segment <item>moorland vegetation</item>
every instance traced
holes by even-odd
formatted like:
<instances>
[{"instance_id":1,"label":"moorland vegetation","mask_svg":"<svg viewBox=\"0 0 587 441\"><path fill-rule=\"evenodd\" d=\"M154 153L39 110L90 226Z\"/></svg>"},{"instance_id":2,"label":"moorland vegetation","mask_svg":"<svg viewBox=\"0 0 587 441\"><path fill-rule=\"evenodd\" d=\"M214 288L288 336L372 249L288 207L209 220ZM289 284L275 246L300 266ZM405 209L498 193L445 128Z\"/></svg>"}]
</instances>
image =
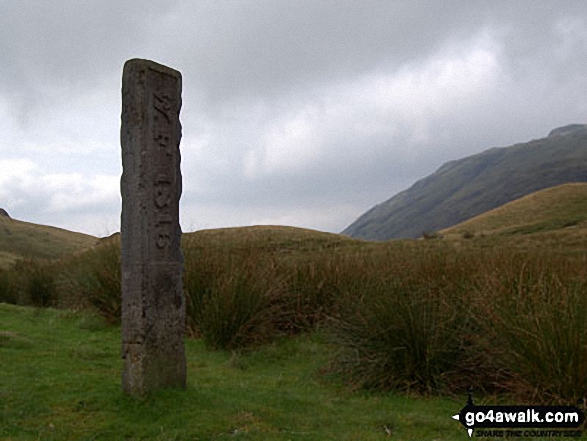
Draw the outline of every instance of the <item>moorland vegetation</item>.
<instances>
[{"instance_id":1,"label":"moorland vegetation","mask_svg":"<svg viewBox=\"0 0 587 441\"><path fill-rule=\"evenodd\" d=\"M586 394L584 381L587 371L587 184L572 184L544 190L446 230L427 235L428 239L371 242L298 228L270 226L206 230L184 234L182 244L185 261L184 287L187 310L186 334L209 353L230 354L238 360L262 360L269 348L311 341L313 375L338 384L348 392L428 397L463 397L471 387L486 400L541 404L574 403ZM74 254L53 259L23 259L0 271L0 302L71 311L92 311L116 329L120 319L120 238L113 236ZM0 328L8 340L13 330Z\"/></svg>"}]
</instances>

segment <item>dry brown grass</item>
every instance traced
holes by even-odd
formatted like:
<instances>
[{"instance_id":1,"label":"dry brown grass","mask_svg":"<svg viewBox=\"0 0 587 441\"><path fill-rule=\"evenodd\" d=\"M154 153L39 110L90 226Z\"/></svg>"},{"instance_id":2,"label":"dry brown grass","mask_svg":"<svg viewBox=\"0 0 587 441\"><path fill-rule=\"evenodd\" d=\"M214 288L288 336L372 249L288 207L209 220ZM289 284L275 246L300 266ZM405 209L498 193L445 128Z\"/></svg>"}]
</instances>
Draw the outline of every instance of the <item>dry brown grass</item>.
<instances>
[{"instance_id":1,"label":"dry brown grass","mask_svg":"<svg viewBox=\"0 0 587 441\"><path fill-rule=\"evenodd\" d=\"M41 225L0 217L0 268L6 268L18 260L24 258L49 259L56 259L92 247L98 238L90 235L70 231L50 226Z\"/></svg>"},{"instance_id":2,"label":"dry brown grass","mask_svg":"<svg viewBox=\"0 0 587 441\"><path fill-rule=\"evenodd\" d=\"M468 232L478 235L519 235L553 231L571 227L587 229L587 183L573 183L542 190L511 202L452 227L442 230L442 234L449 238L462 235Z\"/></svg>"}]
</instances>

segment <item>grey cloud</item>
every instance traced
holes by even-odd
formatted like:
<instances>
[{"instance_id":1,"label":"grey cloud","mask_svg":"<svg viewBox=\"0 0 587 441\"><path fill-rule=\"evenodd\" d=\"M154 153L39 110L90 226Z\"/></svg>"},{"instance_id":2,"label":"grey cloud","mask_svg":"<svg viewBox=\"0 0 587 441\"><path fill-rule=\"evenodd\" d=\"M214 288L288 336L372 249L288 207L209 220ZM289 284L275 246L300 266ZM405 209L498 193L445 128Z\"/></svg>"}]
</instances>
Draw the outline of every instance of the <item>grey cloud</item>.
<instances>
[{"instance_id":1,"label":"grey cloud","mask_svg":"<svg viewBox=\"0 0 587 441\"><path fill-rule=\"evenodd\" d=\"M179 24L173 24L181 29L182 43L171 49L183 65L194 66L188 77L205 95L207 105L214 106L230 100L269 98L275 96L299 93L313 83L317 87L376 70L393 71L407 62L413 63L429 56L448 42L467 39L484 27L500 29L507 43L506 49L511 59L535 55L549 44L552 23L560 18L575 17L584 5L580 1L560 3L528 1L513 2L509 1L488 2L474 1L412 2L392 2L381 0L367 2L302 0L294 2L264 1L251 2L205 2L181 3Z\"/></svg>"},{"instance_id":2,"label":"grey cloud","mask_svg":"<svg viewBox=\"0 0 587 441\"><path fill-rule=\"evenodd\" d=\"M21 138L38 147L16 152L12 145L0 145L0 159L28 155L48 173L80 173L86 176L119 174L120 158L118 152L120 77L124 60L133 57L152 58L181 70L184 80L182 167L184 177L183 218L211 227L217 224L284 218L303 225L346 226L371 205L383 201L448 161L489 148L544 136L551 128L573 122L584 122L587 109L586 73L583 59L587 58L586 14L583 0L557 2L533 0L463 1L314 0L196 1L55 1L0 1L0 104L29 124L24 129L6 123L10 143ZM87 206L72 214L88 225L92 213L110 213L116 224L120 201L113 197L110 205ZM14 183L9 188L30 206L52 197L41 189L28 192ZM62 136L75 149L75 142L81 143L78 154L51 150ZM41 212L61 223L64 219L46 210ZM42 130L30 127L48 119ZM63 134L69 122L77 128ZM61 119L51 119L56 112L64 113ZM92 100L92 92L106 98Z\"/></svg>"},{"instance_id":3,"label":"grey cloud","mask_svg":"<svg viewBox=\"0 0 587 441\"><path fill-rule=\"evenodd\" d=\"M60 95L67 95L67 91L94 87L103 76L110 76L114 70L121 70L124 59L142 51L148 41L145 37L150 31L153 21L165 13L166 9L173 6L173 2L145 2L138 0L121 1L109 0L95 2L70 0L56 1L17 0L0 2L0 53L3 59L0 69L2 81L2 95L9 96L13 104L26 114L32 106L46 104L51 100L59 100Z\"/></svg>"},{"instance_id":4,"label":"grey cloud","mask_svg":"<svg viewBox=\"0 0 587 441\"><path fill-rule=\"evenodd\" d=\"M219 101L271 97L292 93L298 93L307 86L314 84L319 87L376 69L394 69L406 61L420 58L430 54L450 35L457 15L451 11L451 7L459 7L461 13L470 14L467 2L430 3L374 1L368 3L352 1L301 1L291 2L260 1L252 2L225 2L207 3L205 8L198 3L191 9L184 4L186 17L200 16L205 25L200 28L194 27L192 36L187 38L186 44L175 49L182 61L195 67L192 80L206 94L207 102L213 105ZM190 23L181 23L186 29Z\"/></svg>"}]
</instances>

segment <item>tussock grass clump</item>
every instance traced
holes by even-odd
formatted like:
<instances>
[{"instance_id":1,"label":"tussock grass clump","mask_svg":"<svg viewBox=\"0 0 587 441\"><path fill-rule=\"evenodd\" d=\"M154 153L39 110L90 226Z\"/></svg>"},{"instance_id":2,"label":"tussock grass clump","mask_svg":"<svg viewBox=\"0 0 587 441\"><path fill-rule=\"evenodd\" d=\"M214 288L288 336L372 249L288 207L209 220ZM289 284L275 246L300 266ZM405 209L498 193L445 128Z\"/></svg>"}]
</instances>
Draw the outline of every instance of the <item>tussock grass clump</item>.
<instances>
[{"instance_id":1,"label":"tussock grass clump","mask_svg":"<svg viewBox=\"0 0 587 441\"><path fill-rule=\"evenodd\" d=\"M187 248L186 253L185 285L187 308L187 326L189 334L202 337L206 345L213 349L236 349L256 345L270 341L278 334L278 326L280 322L281 308L278 300L283 288L282 278L277 275L275 266L268 261L260 262L258 255L251 251L212 257L209 251L196 248Z\"/></svg>"},{"instance_id":2,"label":"tussock grass clump","mask_svg":"<svg viewBox=\"0 0 587 441\"><path fill-rule=\"evenodd\" d=\"M241 348L271 341L281 336L297 334L316 329L336 307L341 293L341 285L350 283L354 276L349 271L348 256L328 250L318 254L310 252L292 256L266 246L264 242L240 243L238 248L225 248L207 245L197 237L190 237L184 244L185 269L184 284L186 295L188 333L193 336L201 336L209 347L227 349Z\"/></svg>"},{"instance_id":3,"label":"tussock grass clump","mask_svg":"<svg viewBox=\"0 0 587 441\"><path fill-rule=\"evenodd\" d=\"M83 287L88 295L88 299L110 322L116 322L120 320L121 308L121 264L120 249L117 245L108 243L94 249L89 257L89 265L86 272L86 277L82 279Z\"/></svg>"},{"instance_id":4,"label":"tussock grass clump","mask_svg":"<svg viewBox=\"0 0 587 441\"><path fill-rule=\"evenodd\" d=\"M18 304L40 307L47 307L56 305L58 298L56 278L56 266L53 262L34 259L24 259L16 262L10 270L16 292L13 296Z\"/></svg>"},{"instance_id":5,"label":"tussock grass clump","mask_svg":"<svg viewBox=\"0 0 587 441\"><path fill-rule=\"evenodd\" d=\"M583 380L587 375L587 275L584 260L553 254L525 254L511 251L449 253L439 250L420 251L404 254L404 260L398 262L395 256L374 255L371 266L358 260L353 267L356 284L340 286L343 294L339 308L330 320L329 335L340 349L329 370L340 374L350 386L372 389L430 393L457 393L469 387L493 393L506 393L520 400L549 403L573 403L587 392Z\"/></svg>"},{"instance_id":6,"label":"tussock grass clump","mask_svg":"<svg viewBox=\"0 0 587 441\"><path fill-rule=\"evenodd\" d=\"M454 314L453 307L431 290L424 287L418 290L407 288L399 281L384 282L375 281L366 285L367 293L357 298L354 293L347 293L347 301L341 309L341 317L335 322L336 336L334 340L342 349L336 362L338 371L354 386L376 389L427 392L438 389L446 381L444 377L454 368L454 362L460 357L461 341L459 317Z\"/></svg>"},{"instance_id":7,"label":"tussock grass clump","mask_svg":"<svg viewBox=\"0 0 587 441\"><path fill-rule=\"evenodd\" d=\"M469 230L465 230L464 232L463 230L462 237L464 239L471 239L475 237L475 233L474 232Z\"/></svg>"},{"instance_id":8,"label":"tussock grass clump","mask_svg":"<svg viewBox=\"0 0 587 441\"><path fill-rule=\"evenodd\" d=\"M17 293L16 289L14 285L14 277L12 272L7 270L0 269L0 303L5 302L3 303L16 304L17 302Z\"/></svg>"},{"instance_id":9,"label":"tussock grass clump","mask_svg":"<svg viewBox=\"0 0 587 441\"><path fill-rule=\"evenodd\" d=\"M354 266L355 283L342 287L344 294L337 314L331 318L329 332L332 340L340 349L338 355L331 365L331 371L338 373L352 386L371 389L426 393L446 391L459 382L458 377L463 374L458 365L465 362L465 351L470 333L470 318L467 312L464 295L458 280L446 279L446 255L424 257L416 266L409 269L404 267L405 261L393 261L393 255L384 260L380 254L369 266L357 261Z\"/></svg>"},{"instance_id":10,"label":"tussock grass clump","mask_svg":"<svg viewBox=\"0 0 587 441\"><path fill-rule=\"evenodd\" d=\"M478 317L481 328L478 351L489 351L495 369L503 373L499 386L510 393L534 402L556 403L571 403L587 394L587 387L584 382L587 376L587 274L576 263L547 261L532 259L509 263L509 269L504 265L491 277L487 277Z\"/></svg>"},{"instance_id":11,"label":"tussock grass clump","mask_svg":"<svg viewBox=\"0 0 587 441\"><path fill-rule=\"evenodd\" d=\"M316 329L335 308L341 296L341 288L345 276L343 272L346 268L344 256L329 254L323 256L319 259L315 257L301 260L295 259L279 263L279 272L285 276L285 289L279 301L282 314L282 320L278 327L287 334L296 334Z\"/></svg>"},{"instance_id":12,"label":"tussock grass clump","mask_svg":"<svg viewBox=\"0 0 587 441\"><path fill-rule=\"evenodd\" d=\"M70 307L78 308L91 307L97 310L109 323L119 323L121 314L121 279L120 246L115 242L106 242L82 254L74 257L64 264L66 268L61 280L62 294L68 298L62 299L63 303Z\"/></svg>"}]
</instances>

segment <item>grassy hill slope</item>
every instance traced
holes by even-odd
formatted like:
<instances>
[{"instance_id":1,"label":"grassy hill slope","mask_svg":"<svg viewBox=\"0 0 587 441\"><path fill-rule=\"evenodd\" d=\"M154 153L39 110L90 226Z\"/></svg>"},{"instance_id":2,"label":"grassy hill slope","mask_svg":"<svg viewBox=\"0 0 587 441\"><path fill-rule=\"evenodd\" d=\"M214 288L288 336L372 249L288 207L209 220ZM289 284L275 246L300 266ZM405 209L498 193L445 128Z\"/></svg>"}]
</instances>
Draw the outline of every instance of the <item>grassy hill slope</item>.
<instances>
[{"instance_id":1,"label":"grassy hill slope","mask_svg":"<svg viewBox=\"0 0 587 441\"><path fill-rule=\"evenodd\" d=\"M490 235L491 234L506 235L539 233L573 227L572 233L587 227L587 183L574 183L572 184L565 184L536 192L511 202L459 224L441 231L442 235L464 234L469 233Z\"/></svg>"},{"instance_id":2,"label":"grassy hill slope","mask_svg":"<svg viewBox=\"0 0 587 441\"><path fill-rule=\"evenodd\" d=\"M243 248L252 247L269 251L284 253L296 251L316 251L361 243L360 241L342 235L317 231L309 229L286 226L252 226L248 227L225 228L202 230L184 234L182 239L185 245L200 246L230 248Z\"/></svg>"},{"instance_id":3,"label":"grassy hill slope","mask_svg":"<svg viewBox=\"0 0 587 441\"><path fill-rule=\"evenodd\" d=\"M379 240L420 237L424 232L446 228L536 191L569 182L587 182L587 126L575 125L553 130L548 137L504 148L493 148L478 154L444 164L433 174L417 182L411 187L365 213L346 229L342 233L352 237Z\"/></svg>"},{"instance_id":4,"label":"grassy hill slope","mask_svg":"<svg viewBox=\"0 0 587 441\"><path fill-rule=\"evenodd\" d=\"M357 245L364 242L342 235L302 228L287 226L260 225L256 226L221 228L200 230L193 232L183 232L182 237L182 245L184 250L196 248L204 248L215 251L223 248L231 251L253 249L264 252L288 253L297 252L311 252L351 245ZM120 233L116 233L108 237L98 239L99 243L120 242Z\"/></svg>"},{"instance_id":5,"label":"grassy hill slope","mask_svg":"<svg viewBox=\"0 0 587 441\"><path fill-rule=\"evenodd\" d=\"M95 245L97 237L54 227L35 224L4 217L0 217L0 267L8 266L17 259L31 257L46 259L58 258Z\"/></svg>"},{"instance_id":6,"label":"grassy hill slope","mask_svg":"<svg viewBox=\"0 0 587 441\"><path fill-rule=\"evenodd\" d=\"M446 240L475 238L474 242L483 246L495 246L500 245L512 248L534 250L558 250L567 253L580 252L587 249L587 183L575 183L561 185L536 192L489 211L452 227L439 231Z\"/></svg>"}]
</instances>

